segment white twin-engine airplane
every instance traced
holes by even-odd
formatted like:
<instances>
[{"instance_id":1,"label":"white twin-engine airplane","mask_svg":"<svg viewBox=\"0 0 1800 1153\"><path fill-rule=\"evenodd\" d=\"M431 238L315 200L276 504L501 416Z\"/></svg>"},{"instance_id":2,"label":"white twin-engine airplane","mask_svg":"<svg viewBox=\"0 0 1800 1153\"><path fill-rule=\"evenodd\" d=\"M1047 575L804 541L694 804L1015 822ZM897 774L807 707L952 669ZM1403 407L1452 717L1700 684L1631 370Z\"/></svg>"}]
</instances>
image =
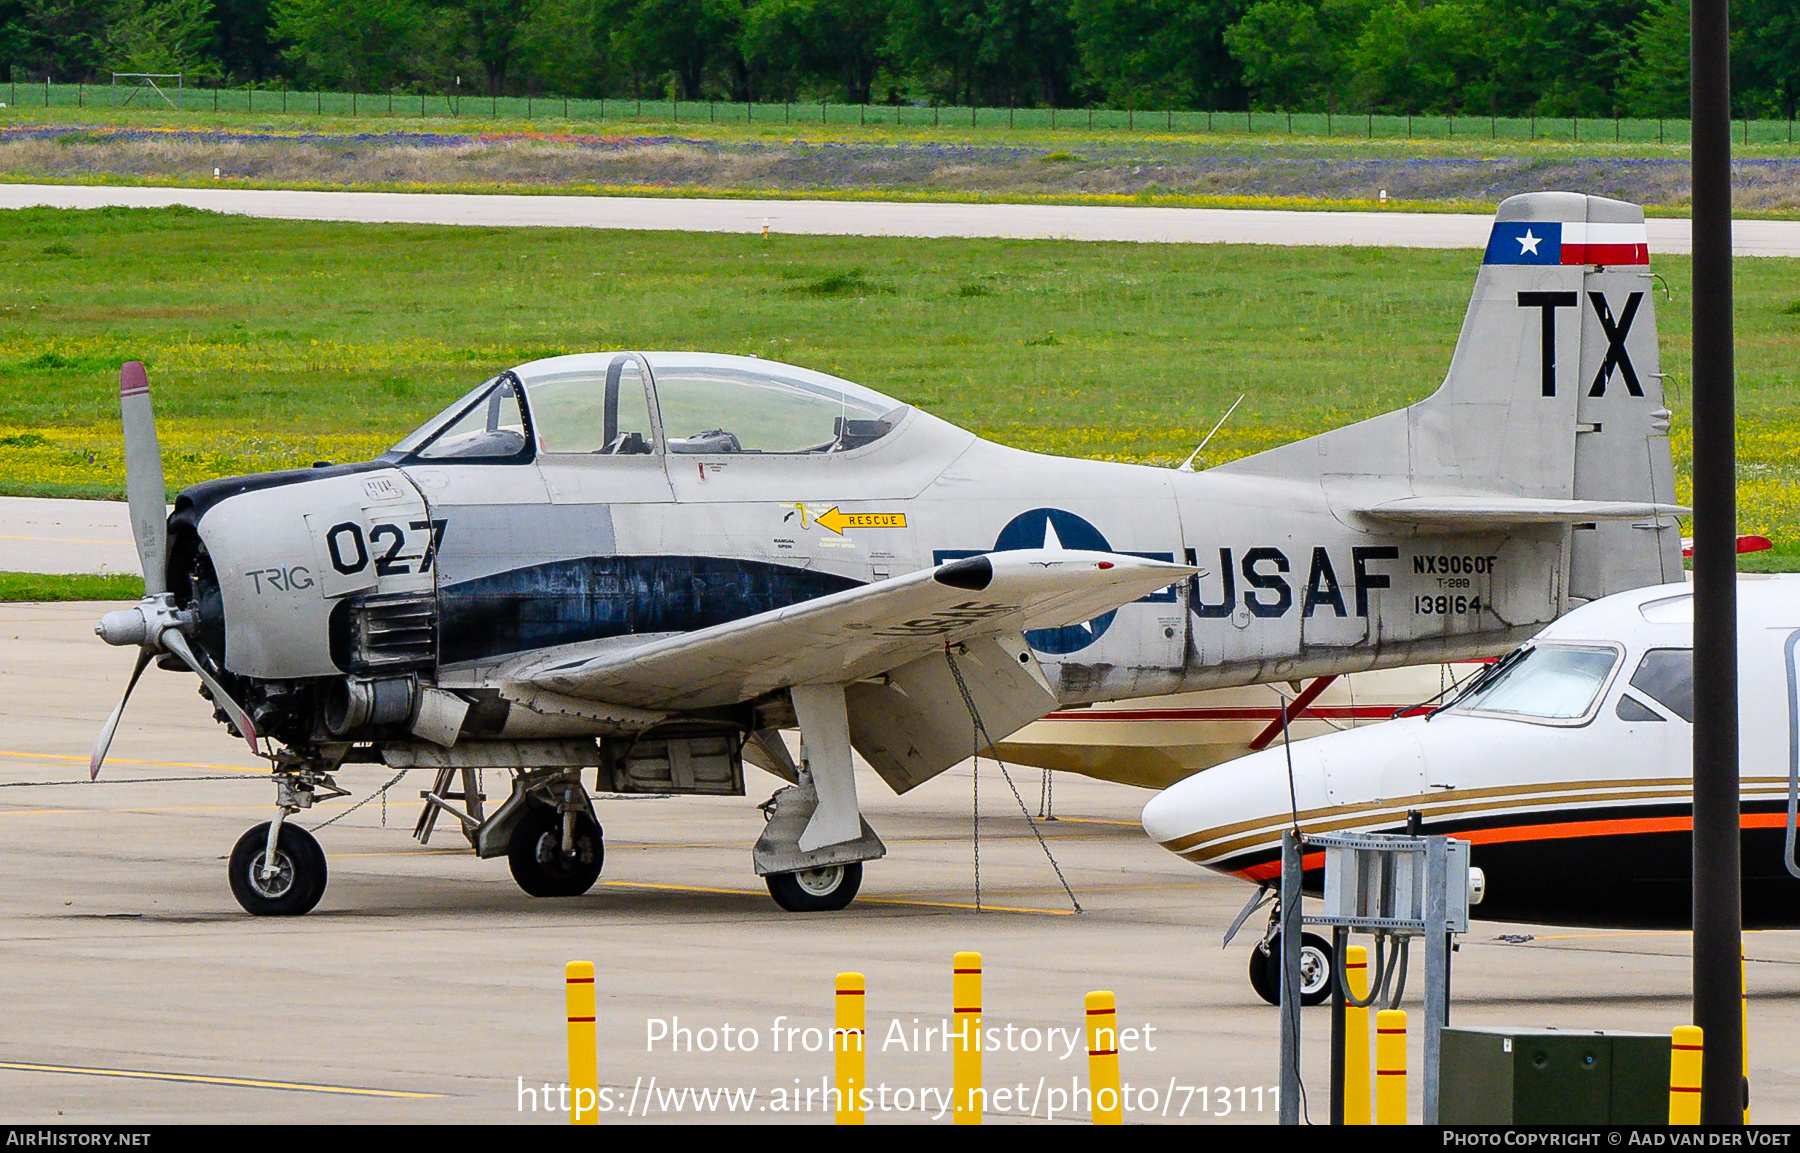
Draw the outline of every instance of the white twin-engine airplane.
<instances>
[{"instance_id":1,"label":"white twin-engine airplane","mask_svg":"<svg viewBox=\"0 0 1800 1153\"><path fill-rule=\"evenodd\" d=\"M1402 410L1201 473L1057 458L1004 448L854 383L759 359L677 352L565 355L500 372L374 461L205 482L182 491L168 515L143 366L126 364L121 389L133 525L147 581L142 605L108 615L97 630L109 643L141 646L138 663L195 670L224 723L271 759L279 813L240 840L228 866L234 896L253 914L303 914L321 898L327 872L317 841L283 818L339 791L331 776L348 762L437 769L417 835L448 811L482 857L507 855L515 878L533 896L582 894L601 873L603 836L587 791L743 794L745 759L790 782L771 798L752 864L785 909L843 908L884 846L859 813L851 751L903 793L985 746L1066 705L1495 655L1515 647L1575 604L1681 574L1643 213L1633 205L1576 194L1537 192L1502 204L1449 372L1435 395ZM510 769L511 795L490 810L476 788L476 769ZM120 714L115 710L93 750L97 773ZM796 727L802 744L796 764L779 733Z\"/></svg>"},{"instance_id":2,"label":"white twin-engine airplane","mask_svg":"<svg viewBox=\"0 0 1800 1153\"><path fill-rule=\"evenodd\" d=\"M1274 747L1196 775L1156 795L1143 811L1144 828L1156 842L1196 864L1265 884L1279 875L1279 835L1296 824L1302 833L1419 831L1465 839L1484 878L1483 917L1544 924L1636 928L1685 928L1692 922L1692 588L1684 583L1633 590L1578 608L1492 667L1433 713ZM1795 649L1800 646L1800 576L1740 576L1738 585L1743 913L1746 928L1800 927L1800 874L1790 830L1800 764L1800 692ZM1252 982L1267 998L1271 994L1266 934L1252 954ZM1316 889L1324 855L1303 855L1308 887ZM1320 982L1329 970L1326 942L1312 940Z\"/></svg>"}]
</instances>

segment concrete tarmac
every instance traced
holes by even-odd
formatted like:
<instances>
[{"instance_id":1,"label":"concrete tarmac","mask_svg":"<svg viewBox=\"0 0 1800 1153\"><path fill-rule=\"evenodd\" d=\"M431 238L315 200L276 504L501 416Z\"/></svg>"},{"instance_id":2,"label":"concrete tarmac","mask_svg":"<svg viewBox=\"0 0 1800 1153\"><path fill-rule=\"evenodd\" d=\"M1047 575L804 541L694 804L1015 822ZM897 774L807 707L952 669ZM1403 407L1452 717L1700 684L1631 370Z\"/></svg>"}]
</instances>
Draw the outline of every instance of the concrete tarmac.
<instances>
[{"instance_id":1,"label":"concrete tarmac","mask_svg":"<svg viewBox=\"0 0 1800 1153\"><path fill-rule=\"evenodd\" d=\"M1368 212L1318 212L1018 204L966 204L784 199L730 199L539 195L487 195L61 185L0 184L0 208L43 206L67 208L185 206L224 213L276 219L456 225L593 228L755 233L765 227L782 234L954 237L1186 243L1479 248L1488 242L1490 215ZM1734 223L1734 250L1741 256L1800 256L1800 221L1742 220ZM1655 217L1648 222L1651 252L1684 253L1692 250L1689 220Z\"/></svg>"},{"instance_id":2,"label":"concrete tarmac","mask_svg":"<svg viewBox=\"0 0 1800 1153\"><path fill-rule=\"evenodd\" d=\"M125 502L17 497L0 497L0 571L60 574L89 573L140 574L141 567L132 538L128 509Z\"/></svg>"},{"instance_id":3,"label":"concrete tarmac","mask_svg":"<svg viewBox=\"0 0 1800 1153\"><path fill-rule=\"evenodd\" d=\"M1014 1048L986 1054L986 1085L1010 1090L988 1121L1079 1120L1062 1090L1086 1072L1080 1050L1043 1052L1042 1029L1080 1030L1085 991L1114 989L1123 1026L1151 1025L1154 1050L1122 1054L1137 1121L1273 1121L1278 1022L1245 983L1246 953L1262 918L1227 950L1218 938L1250 891L1242 883L1201 873L1151 844L1135 825L1145 792L1064 776L1055 781L1056 822L1040 825L1086 912L1074 915L1005 782L989 763L980 772L982 913L974 912L970 773L966 766L899 798L866 773L858 785L890 855L868 869L861 899L842 913L800 916L779 912L750 870L749 848L762 823L754 807L778 782L751 768L750 798L600 799L609 843L603 882L582 899L535 901L517 890L503 861L477 861L448 824L423 848L409 837L423 780L416 774L351 813L393 774L362 766L339 778L355 797L307 813L330 859L331 883L318 910L298 920L250 919L228 893L223 859L244 830L269 817L272 791L248 752L211 721L190 676L151 669L134 697L100 784L86 782L86 750L128 675L131 654L99 644L90 626L109 604L0 605L0 1001L0 1115L13 1123L440 1121L566 1123L544 1109L543 1085L566 1079L562 966L573 958L597 963L601 1078L615 1108L602 1122L700 1120L830 1121L819 1091L831 1054L807 1049L830 1024L834 973L861 970L868 980L869 1084L890 1090L879 1123L947 1121L917 1107L919 1090L949 1087L949 1057L913 1045L950 1013L950 956L963 948L984 953L987 1026L1014 1026ZM1665 1031L1687 1020L1688 943L1683 935L1548 929L1477 922L1456 957L1455 1022ZM1755 1118L1800 1121L1800 933L1748 937ZM1307 1108L1315 1122L1327 1116L1327 1011L1305 1012ZM646 1043L655 1021L694 1030L731 1025L738 1047L688 1052ZM757 1090L747 1108L675 1106L671 1090ZM1039 774L1013 772L1027 807L1037 811ZM489 772L484 789L495 799L505 784ZM801 1111L775 1109L799 1088ZM891 1112L899 1087L914 1107Z\"/></svg>"}]
</instances>

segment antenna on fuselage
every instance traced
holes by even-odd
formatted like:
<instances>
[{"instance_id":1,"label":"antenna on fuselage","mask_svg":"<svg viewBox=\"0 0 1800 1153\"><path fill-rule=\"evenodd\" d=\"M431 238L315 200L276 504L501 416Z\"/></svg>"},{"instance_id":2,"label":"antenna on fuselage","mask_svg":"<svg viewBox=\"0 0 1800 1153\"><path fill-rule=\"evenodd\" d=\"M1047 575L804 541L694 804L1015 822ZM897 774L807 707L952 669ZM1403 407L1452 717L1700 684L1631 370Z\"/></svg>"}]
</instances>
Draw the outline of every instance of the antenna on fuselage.
<instances>
[{"instance_id":1,"label":"antenna on fuselage","mask_svg":"<svg viewBox=\"0 0 1800 1153\"><path fill-rule=\"evenodd\" d=\"M1184 462L1178 467L1177 471L1194 472L1193 462L1245 398L1248 394L1242 394L1238 398Z\"/></svg>"}]
</instances>

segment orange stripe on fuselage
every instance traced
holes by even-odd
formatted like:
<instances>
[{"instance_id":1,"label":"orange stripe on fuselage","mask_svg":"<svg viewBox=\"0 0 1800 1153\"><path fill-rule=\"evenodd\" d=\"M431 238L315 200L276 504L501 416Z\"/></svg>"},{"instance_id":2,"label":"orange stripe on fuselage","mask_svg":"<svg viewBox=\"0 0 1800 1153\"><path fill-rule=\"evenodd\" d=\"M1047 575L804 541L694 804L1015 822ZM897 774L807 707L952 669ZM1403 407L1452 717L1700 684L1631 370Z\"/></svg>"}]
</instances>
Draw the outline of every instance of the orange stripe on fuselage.
<instances>
[{"instance_id":1,"label":"orange stripe on fuselage","mask_svg":"<svg viewBox=\"0 0 1800 1153\"><path fill-rule=\"evenodd\" d=\"M1238 870L1235 874L1248 880L1260 882L1278 877L1281 871L1280 861L1276 860L1257 865L1244 870ZM1323 867L1325 855L1323 851L1302 855L1302 870L1309 870Z\"/></svg>"},{"instance_id":2,"label":"orange stripe on fuselage","mask_svg":"<svg viewBox=\"0 0 1800 1153\"><path fill-rule=\"evenodd\" d=\"M1663 817L1581 821L1539 825L1465 831L1451 835L1475 844L1482 844L1665 832L1692 832L1692 816ZM1784 827L1786 818L1785 813L1740 814L1740 828L1769 828Z\"/></svg>"},{"instance_id":3,"label":"orange stripe on fuselage","mask_svg":"<svg viewBox=\"0 0 1800 1153\"><path fill-rule=\"evenodd\" d=\"M1462 831L1448 835L1475 844L1491 844L1587 837L1669 832L1692 832L1692 816L1579 821ZM1752 813L1740 815L1740 828L1781 828L1786 824L1786 813ZM1256 882L1273 879L1279 876L1281 868L1278 859L1235 871L1234 875ZM1302 868L1308 870L1323 866L1325 855L1321 852L1302 856Z\"/></svg>"}]
</instances>

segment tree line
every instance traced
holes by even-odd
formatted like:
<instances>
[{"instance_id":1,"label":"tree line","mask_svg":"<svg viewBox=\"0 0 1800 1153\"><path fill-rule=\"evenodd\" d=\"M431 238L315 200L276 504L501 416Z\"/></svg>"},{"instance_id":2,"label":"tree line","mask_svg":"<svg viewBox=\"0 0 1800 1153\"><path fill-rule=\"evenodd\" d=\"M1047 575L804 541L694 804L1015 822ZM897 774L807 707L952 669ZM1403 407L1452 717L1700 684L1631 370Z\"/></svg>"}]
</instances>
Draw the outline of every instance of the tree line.
<instances>
[{"instance_id":1,"label":"tree line","mask_svg":"<svg viewBox=\"0 0 1800 1153\"><path fill-rule=\"evenodd\" d=\"M1687 109L1688 0L0 0L0 54L15 79L104 82L111 72L183 72L187 83L306 87L367 92L537 94L705 100L1195 109L1570 117L1684 117ZM1800 0L1732 0L1736 115L1793 118L1800 97Z\"/></svg>"}]
</instances>

